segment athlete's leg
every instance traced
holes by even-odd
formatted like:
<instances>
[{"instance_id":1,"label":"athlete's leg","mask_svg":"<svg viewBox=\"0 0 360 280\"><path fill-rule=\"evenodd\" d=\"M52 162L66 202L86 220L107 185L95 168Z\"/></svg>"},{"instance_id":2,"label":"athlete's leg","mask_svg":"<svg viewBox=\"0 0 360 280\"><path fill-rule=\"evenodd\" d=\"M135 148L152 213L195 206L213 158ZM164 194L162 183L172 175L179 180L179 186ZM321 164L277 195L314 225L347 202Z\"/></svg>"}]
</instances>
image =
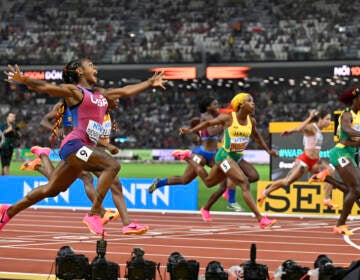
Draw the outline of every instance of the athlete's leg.
<instances>
[{"instance_id":1,"label":"athlete's leg","mask_svg":"<svg viewBox=\"0 0 360 280\"><path fill-rule=\"evenodd\" d=\"M64 191L74 182L78 175L81 171L81 169L72 166L61 160L49 179L49 182L46 184L35 188L31 191L23 198L14 204L9 208L7 212L10 218L14 217L17 214L23 210L31 206L45 198L49 197L53 197Z\"/></svg>"},{"instance_id":2,"label":"athlete's leg","mask_svg":"<svg viewBox=\"0 0 360 280\"><path fill-rule=\"evenodd\" d=\"M112 157L108 154L102 150L95 147L91 147L92 151L88 157L82 161L80 165L83 170L92 171L97 171L101 172L100 176L99 176L97 185L95 198L93 202L92 207L90 211L90 215L97 215L101 216L101 211L103 199L104 199L110 186L117 176L120 169L120 164ZM79 161L76 154L70 154L67 159L68 162L75 166L78 165ZM83 146L79 151L84 148ZM89 147L84 147L88 149Z\"/></svg>"}]
</instances>

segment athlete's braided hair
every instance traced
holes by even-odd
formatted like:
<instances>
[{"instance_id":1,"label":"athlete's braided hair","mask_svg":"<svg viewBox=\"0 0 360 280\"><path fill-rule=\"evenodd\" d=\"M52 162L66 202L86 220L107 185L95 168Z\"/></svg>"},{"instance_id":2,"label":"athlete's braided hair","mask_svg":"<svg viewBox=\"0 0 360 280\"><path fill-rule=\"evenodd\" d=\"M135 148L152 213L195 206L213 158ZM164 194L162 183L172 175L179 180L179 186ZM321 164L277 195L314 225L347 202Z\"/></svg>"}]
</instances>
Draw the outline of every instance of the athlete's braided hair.
<instances>
[{"instance_id":1,"label":"athlete's braided hair","mask_svg":"<svg viewBox=\"0 0 360 280\"><path fill-rule=\"evenodd\" d=\"M61 104L59 105L57 109L55 121L52 130L50 144L52 149L54 147L55 139L58 133L59 128L62 122L63 116L66 109L66 105L65 100L62 100Z\"/></svg>"},{"instance_id":2,"label":"athlete's braided hair","mask_svg":"<svg viewBox=\"0 0 360 280\"><path fill-rule=\"evenodd\" d=\"M87 59L86 58L83 58L79 59L73 60L66 64L63 70L63 79L65 83L77 84L79 82L80 76L76 70L76 69L80 67L83 61Z\"/></svg>"}]
</instances>

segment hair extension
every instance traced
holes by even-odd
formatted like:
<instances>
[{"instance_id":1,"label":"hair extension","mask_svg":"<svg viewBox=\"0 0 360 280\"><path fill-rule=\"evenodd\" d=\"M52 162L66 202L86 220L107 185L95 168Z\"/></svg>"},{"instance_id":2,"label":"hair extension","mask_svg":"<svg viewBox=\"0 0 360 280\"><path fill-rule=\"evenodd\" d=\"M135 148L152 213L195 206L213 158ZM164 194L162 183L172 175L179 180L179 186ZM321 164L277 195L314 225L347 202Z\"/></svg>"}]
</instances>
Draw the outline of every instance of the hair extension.
<instances>
[{"instance_id":1,"label":"hair extension","mask_svg":"<svg viewBox=\"0 0 360 280\"><path fill-rule=\"evenodd\" d=\"M79 59L73 60L66 64L63 70L63 79L65 83L77 84L79 82L80 76L76 70L80 67L85 58L81 58L83 59Z\"/></svg>"},{"instance_id":2,"label":"hair extension","mask_svg":"<svg viewBox=\"0 0 360 280\"><path fill-rule=\"evenodd\" d=\"M58 108L57 109L55 121L52 130L50 144L52 149L54 147L55 139L58 133L60 125L61 125L64 113L66 109L66 104L64 100L62 100L62 102Z\"/></svg>"}]
</instances>

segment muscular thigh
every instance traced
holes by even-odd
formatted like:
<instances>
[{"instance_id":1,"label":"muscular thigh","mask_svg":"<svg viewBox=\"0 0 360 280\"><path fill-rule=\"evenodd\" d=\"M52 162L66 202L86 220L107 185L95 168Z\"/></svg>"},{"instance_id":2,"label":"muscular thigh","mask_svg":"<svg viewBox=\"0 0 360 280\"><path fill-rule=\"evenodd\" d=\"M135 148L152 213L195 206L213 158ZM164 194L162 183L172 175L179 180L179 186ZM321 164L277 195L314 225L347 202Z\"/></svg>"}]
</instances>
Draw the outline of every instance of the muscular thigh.
<instances>
[{"instance_id":1,"label":"muscular thigh","mask_svg":"<svg viewBox=\"0 0 360 280\"><path fill-rule=\"evenodd\" d=\"M67 161L77 168L80 168L87 171L94 172L100 172L104 170L112 165L118 165L117 161L111 156L105 152L101 149L94 147L84 146L75 153L68 156Z\"/></svg>"},{"instance_id":2,"label":"muscular thigh","mask_svg":"<svg viewBox=\"0 0 360 280\"><path fill-rule=\"evenodd\" d=\"M81 169L73 166L61 160L52 173L49 179L49 183L47 185L51 188L53 188L62 191L66 190L75 180L80 175L81 171Z\"/></svg>"}]
</instances>

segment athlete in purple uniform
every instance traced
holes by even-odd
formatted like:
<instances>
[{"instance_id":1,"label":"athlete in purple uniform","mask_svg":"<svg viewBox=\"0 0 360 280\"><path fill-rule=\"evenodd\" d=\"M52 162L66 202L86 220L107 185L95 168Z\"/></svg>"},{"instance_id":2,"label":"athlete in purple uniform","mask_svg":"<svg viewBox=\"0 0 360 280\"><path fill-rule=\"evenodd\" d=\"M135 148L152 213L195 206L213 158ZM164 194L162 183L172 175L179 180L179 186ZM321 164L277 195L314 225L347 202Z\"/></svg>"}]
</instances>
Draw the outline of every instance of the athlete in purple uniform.
<instances>
[{"instance_id":1,"label":"athlete in purple uniform","mask_svg":"<svg viewBox=\"0 0 360 280\"><path fill-rule=\"evenodd\" d=\"M74 128L63 140L60 147L60 154L61 160L50 177L48 183L32 190L23 198L14 204L0 206L0 230L17 214L23 210L35 204L45 198L55 196L68 189L83 170L90 171L101 171L96 192L96 197L88 214L84 217L84 221L88 226L90 231L96 234L105 234L100 216L102 202L107 193L109 187L116 177L120 169L120 164L102 149L96 147L102 132L102 122L108 106L108 101L137 94L151 87L160 87L164 89L163 73L156 73L149 80L136 84L107 90L96 87L98 70L90 60L85 58L69 62L65 67L63 74L65 84L57 85L29 78L23 75L17 65L13 66L9 65L10 71L4 71L8 82L16 82L25 84L29 89L48 94L52 96L64 98L67 106L77 112L73 114Z\"/></svg>"}]
</instances>

